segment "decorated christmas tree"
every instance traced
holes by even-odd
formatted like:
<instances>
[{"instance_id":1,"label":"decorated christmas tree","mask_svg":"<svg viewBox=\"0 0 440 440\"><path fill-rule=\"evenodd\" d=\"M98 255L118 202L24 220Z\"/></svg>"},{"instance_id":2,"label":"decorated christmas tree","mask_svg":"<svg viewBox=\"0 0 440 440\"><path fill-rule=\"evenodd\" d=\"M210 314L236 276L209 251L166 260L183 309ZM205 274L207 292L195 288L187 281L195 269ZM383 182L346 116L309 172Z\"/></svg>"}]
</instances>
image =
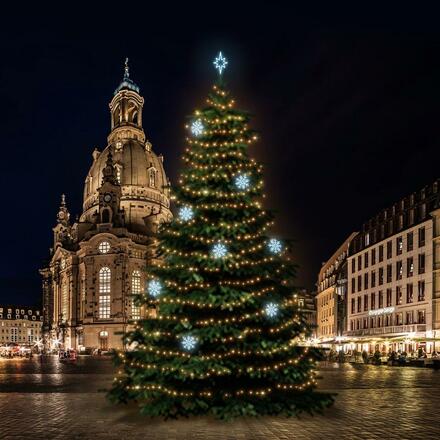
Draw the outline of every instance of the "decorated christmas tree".
<instances>
[{"instance_id":1,"label":"decorated christmas tree","mask_svg":"<svg viewBox=\"0 0 440 440\"><path fill-rule=\"evenodd\" d=\"M249 116L244 112L235 109L235 102L225 88L221 75L228 62L220 52L214 63L220 75L207 99L205 108L196 111L188 126L190 134L183 157L184 165L178 186L173 188L176 211L175 219L162 227L159 236L157 265L149 269L145 293L138 303L146 308L155 307L156 313L136 323L136 329L126 335L128 350L117 355L118 373L109 397L116 402L138 401L142 413L153 416L175 417L211 413L221 418L251 415L278 414L293 415L303 411L312 412L319 411L333 402L330 395L316 392L316 363L320 353L302 343L311 331L298 305L293 286L295 267L288 257L289 249L283 241L270 235L274 215L262 206L263 186L262 166L249 156L249 146L258 139L248 126Z\"/></svg>"}]
</instances>

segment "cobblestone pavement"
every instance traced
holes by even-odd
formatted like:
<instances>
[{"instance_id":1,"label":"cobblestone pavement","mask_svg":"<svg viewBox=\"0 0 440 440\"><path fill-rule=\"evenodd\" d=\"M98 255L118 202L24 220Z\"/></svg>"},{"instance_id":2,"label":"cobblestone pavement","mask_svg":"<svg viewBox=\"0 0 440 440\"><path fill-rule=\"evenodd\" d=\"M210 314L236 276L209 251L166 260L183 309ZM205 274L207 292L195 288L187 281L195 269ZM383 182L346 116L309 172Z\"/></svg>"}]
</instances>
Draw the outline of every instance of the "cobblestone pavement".
<instances>
[{"instance_id":1,"label":"cobblestone pavement","mask_svg":"<svg viewBox=\"0 0 440 440\"><path fill-rule=\"evenodd\" d=\"M164 439L168 440L177 439L267 440L276 439L433 439L440 438L440 419L438 413L440 406L440 371L410 368L362 366L325 367L322 371L323 379L319 388L338 392L336 404L322 415L312 417L247 419L230 422L222 422L207 418L173 421L152 420L139 416L135 407L116 407L109 404L99 389L108 386L112 378L110 362L106 361L99 362L83 361L74 366L60 366L54 358L42 365L35 361L0 361L0 439L21 439L27 437L34 439Z\"/></svg>"}]
</instances>

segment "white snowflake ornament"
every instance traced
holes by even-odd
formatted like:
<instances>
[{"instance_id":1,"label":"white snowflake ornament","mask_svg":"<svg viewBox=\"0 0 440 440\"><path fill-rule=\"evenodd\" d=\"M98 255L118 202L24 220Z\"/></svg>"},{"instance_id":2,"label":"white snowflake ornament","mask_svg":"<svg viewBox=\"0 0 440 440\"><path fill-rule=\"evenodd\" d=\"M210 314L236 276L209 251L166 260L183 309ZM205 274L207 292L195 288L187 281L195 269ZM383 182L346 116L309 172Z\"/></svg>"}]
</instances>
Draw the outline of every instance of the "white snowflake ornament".
<instances>
[{"instance_id":1,"label":"white snowflake ornament","mask_svg":"<svg viewBox=\"0 0 440 440\"><path fill-rule=\"evenodd\" d=\"M234 180L235 185L238 189L243 191L249 189L251 184L249 175L244 174L240 174L235 177L235 182Z\"/></svg>"},{"instance_id":2,"label":"white snowflake ornament","mask_svg":"<svg viewBox=\"0 0 440 440\"><path fill-rule=\"evenodd\" d=\"M211 252L213 257L217 259L223 258L227 255L228 251L227 247L222 243L216 243L212 248Z\"/></svg>"},{"instance_id":3,"label":"white snowflake ornament","mask_svg":"<svg viewBox=\"0 0 440 440\"><path fill-rule=\"evenodd\" d=\"M269 318L273 318L278 315L279 309L279 305L273 302L269 302L264 308L264 312Z\"/></svg>"},{"instance_id":4,"label":"white snowflake ornament","mask_svg":"<svg viewBox=\"0 0 440 440\"><path fill-rule=\"evenodd\" d=\"M191 351L196 347L197 343L197 338L191 335L184 335L182 339L181 344L184 349L188 351Z\"/></svg>"},{"instance_id":5,"label":"white snowflake ornament","mask_svg":"<svg viewBox=\"0 0 440 440\"><path fill-rule=\"evenodd\" d=\"M180 208L179 213L179 218L183 221L187 221L191 220L194 216L194 212L192 208L189 206L184 206Z\"/></svg>"},{"instance_id":6,"label":"white snowflake ornament","mask_svg":"<svg viewBox=\"0 0 440 440\"><path fill-rule=\"evenodd\" d=\"M191 126L191 131L194 136L199 136L203 133L204 127L201 120L199 119L198 119L194 121Z\"/></svg>"},{"instance_id":7,"label":"white snowflake ornament","mask_svg":"<svg viewBox=\"0 0 440 440\"><path fill-rule=\"evenodd\" d=\"M159 296L162 290L162 285L160 281L158 280L152 280L148 283L148 287L147 289L149 294L155 298Z\"/></svg>"},{"instance_id":8,"label":"white snowflake ornament","mask_svg":"<svg viewBox=\"0 0 440 440\"><path fill-rule=\"evenodd\" d=\"M274 254L280 254L282 250L283 247L281 241L277 239L273 238L269 240L268 245L267 245L270 252Z\"/></svg>"}]
</instances>

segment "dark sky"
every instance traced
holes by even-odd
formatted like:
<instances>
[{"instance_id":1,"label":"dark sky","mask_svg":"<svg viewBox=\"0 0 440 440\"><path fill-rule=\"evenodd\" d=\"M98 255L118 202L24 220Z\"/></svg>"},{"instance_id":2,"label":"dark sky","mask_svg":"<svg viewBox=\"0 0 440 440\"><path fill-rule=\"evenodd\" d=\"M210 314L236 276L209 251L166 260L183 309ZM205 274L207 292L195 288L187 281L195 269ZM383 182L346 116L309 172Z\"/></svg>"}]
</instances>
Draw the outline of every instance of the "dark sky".
<instances>
[{"instance_id":1,"label":"dark sky","mask_svg":"<svg viewBox=\"0 0 440 440\"><path fill-rule=\"evenodd\" d=\"M124 57L130 57L131 76L140 86L145 99L144 128L156 152L164 154L167 173L175 182L184 143L184 123L195 107L203 102L215 76L211 60L220 48L229 60L226 78L239 106L255 115L253 126L260 132L260 140L252 153L266 165L267 206L278 210L277 234L298 240L294 255L301 266L298 283L312 288L320 266L352 231L382 208L439 177L440 35L437 24L438 10L376 7L371 2L363 9L328 9L314 3L308 10L278 2L222 2L186 3L178 9L168 2L119 3L118 7L103 6L98 10L91 10L91 2L43 10L40 4L32 9L17 1L18 9L2 9L0 86L1 178L1 214L2 260L0 267L0 302L29 304L40 301L39 267L48 255L60 194L65 191L72 216L81 211L83 185L94 147L105 148L110 122L108 104L122 76Z\"/></svg>"}]
</instances>

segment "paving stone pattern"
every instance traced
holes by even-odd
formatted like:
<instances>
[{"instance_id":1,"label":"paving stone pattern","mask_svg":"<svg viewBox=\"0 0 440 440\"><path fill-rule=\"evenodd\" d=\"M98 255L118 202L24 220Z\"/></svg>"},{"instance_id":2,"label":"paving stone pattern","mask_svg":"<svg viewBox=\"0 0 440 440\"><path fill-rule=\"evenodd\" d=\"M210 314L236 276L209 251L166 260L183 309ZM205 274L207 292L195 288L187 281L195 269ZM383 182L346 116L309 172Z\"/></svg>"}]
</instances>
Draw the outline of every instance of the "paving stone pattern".
<instances>
[{"instance_id":1,"label":"paving stone pattern","mask_svg":"<svg viewBox=\"0 0 440 440\"><path fill-rule=\"evenodd\" d=\"M60 365L56 359L48 359L43 364L38 361L0 361L0 439L119 439L188 439L257 440L286 439L440 439L440 372L426 369L345 365L341 367L329 365L323 367L321 389L338 392L336 404L322 415L312 417L243 419L231 422L223 422L205 417L174 421L153 420L139 416L135 407L113 406L106 401L104 393L98 391L108 386L112 377L112 368L109 361L82 360L73 366Z\"/></svg>"}]
</instances>

